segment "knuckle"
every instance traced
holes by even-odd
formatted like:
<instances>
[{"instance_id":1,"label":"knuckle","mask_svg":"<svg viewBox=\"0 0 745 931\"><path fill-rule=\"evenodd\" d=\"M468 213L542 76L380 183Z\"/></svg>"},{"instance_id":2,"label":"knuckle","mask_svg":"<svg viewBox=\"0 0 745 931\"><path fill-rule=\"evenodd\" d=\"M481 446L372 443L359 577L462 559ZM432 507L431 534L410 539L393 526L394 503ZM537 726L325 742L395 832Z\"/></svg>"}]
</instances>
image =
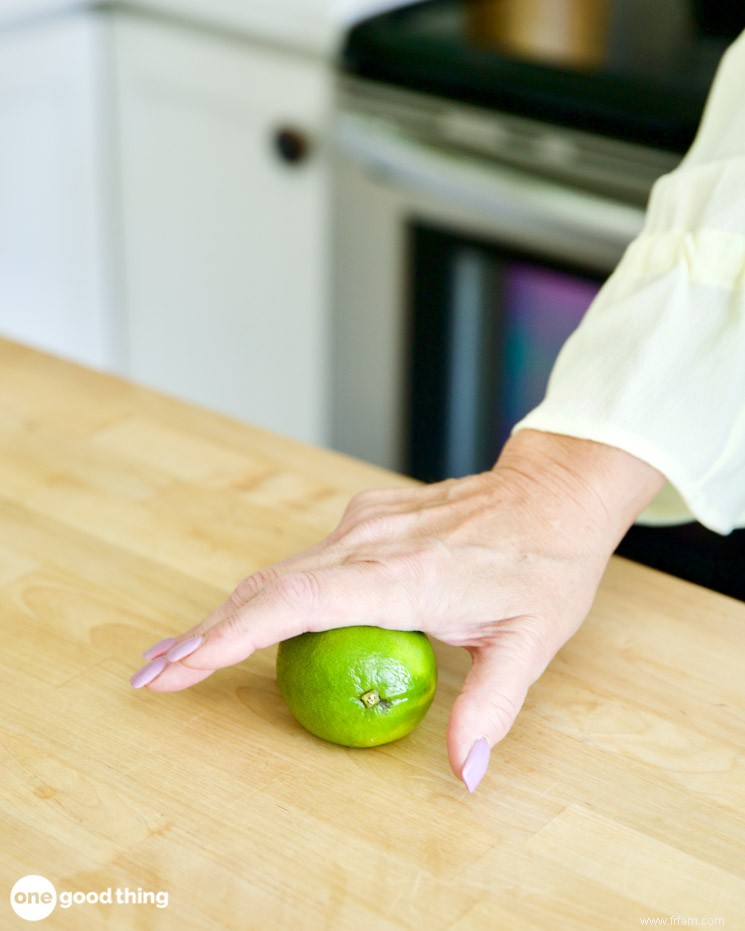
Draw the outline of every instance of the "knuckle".
<instances>
[{"instance_id":1,"label":"knuckle","mask_svg":"<svg viewBox=\"0 0 745 931\"><path fill-rule=\"evenodd\" d=\"M486 723L491 733L500 739L509 732L517 716L522 701L517 701L506 693L499 692L489 695L482 710Z\"/></svg>"},{"instance_id":2,"label":"knuckle","mask_svg":"<svg viewBox=\"0 0 745 931\"><path fill-rule=\"evenodd\" d=\"M359 509L377 505L385 493L379 489L368 489L354 495L350 502L350 506Z\"/></svg>"},{"instance_id":3,"label":"knuckle","mask_svg":"<svg viewBox=\"0 0 745 931\"><path fill-rule=\"evenodd\" d=\"M394 521L388 514L376 514L363 520L359 527L360 533L366 541L386 540L394 531Z\"/></svg>"},{"instance_id":4,"label":"knuckle","mask_svg":"<svg viewBox=\"0 0 745 931\"><path fill-rule=\"evenodd\" d=\"M298 571L280 576L273 584L272 589L276 598L293 611L312 614L320 602L321 598L321 587L317 575L311 571Z\"/></svg>"},{"instance_id":5,"label":"knuckle","mask_svg":"<svg viewBox=\"0 0 745 931\"><path fill-rule=\"evenodd\" d=\"M550 661L554 652L547 638L545 628L537 621L530 621L526 619L519 632L517 647L526 665L534 674L536 678L543 671Z\"/></svg>"},{"instance_id":6,"label":"knuckle","mask_svg":"<svg viewBox=\"0 0 745 931\"><path fill-rule=\"evenodd\" d=\"M213 631L213 639L217 641L222 640L228 641L239 637L245 633L244 619L239 613L228 617Z\"/></svg>"},{"instance_id":7,"label":"knuckle","mask_svg":"<svg viewBox=\"0 0 745 931\"><path fill-rule=\"evenodd\" d=\"M345 512L345 518L353 519L358 518L366 512L379 506L381 502L381 497L378 490L374 489L356 493L350 500L347 505Z\"/></svg>"},{"instance_id":8,"label":"knuckle","mask_svg":"<svg viewBox=\"0 0 745 931\"><path fill-rule=\"evenodd\" d=\"M441 587L437 584L443 577L443 566L438 552L430 546L422 545L405 549L389 558L388 562L391 575L402 585L409 589L414 600L421 600L423 595L429 600L433 593Z\"/></svg>"},{"instance_id":9,"label":"knuckle","mask_svg":"<svg viewBox=\"0 0 745 931\"><path fill-rule=\"evenodd\" d=\"M254 573L242 580L238 584L230 596L230 601L235 608L239 609L249 600L259 593L268 584L276 579L277 575L276 571L271 568L265 568Z\"/></svg>"},{"instance_id":10,"label":"knuckle","mask_svg":"<svg viewBox=\"0 0 745 931\"><path fill-rule=\"evenodd\" d=\"M408 529L408 522L405 515L399 515L383 513L377 513L362 518L346 532L346 541L352 546L386 544L400 540L406 533Z\"/></svg>"},{"instance_id":11,"label":"knuckle","mask_svg":"<svg viewBox=\"0 0 745 931\"><path fill-rule=\"evenodd\" d=\"M357 523L376 516L395 513L399 509L407 504L402 489L390 488L384 489L369 489L355 494L350 500L346 508L343 519L346 523Z\"/></svg>"},{"instance_id":12,"label":"knuckle","mask_svg":"<svg viewBox=\"0 0 745 931\"><path fill-rule=\"evenodd\" d=\"M550 634L545 621L541 617L521 616L510 620L496 622L490 636L498 645L515 669L519 668L524 675L530 677L531 682L538 678L545 668L555 652Z\"/></svg>"}]
</instances>

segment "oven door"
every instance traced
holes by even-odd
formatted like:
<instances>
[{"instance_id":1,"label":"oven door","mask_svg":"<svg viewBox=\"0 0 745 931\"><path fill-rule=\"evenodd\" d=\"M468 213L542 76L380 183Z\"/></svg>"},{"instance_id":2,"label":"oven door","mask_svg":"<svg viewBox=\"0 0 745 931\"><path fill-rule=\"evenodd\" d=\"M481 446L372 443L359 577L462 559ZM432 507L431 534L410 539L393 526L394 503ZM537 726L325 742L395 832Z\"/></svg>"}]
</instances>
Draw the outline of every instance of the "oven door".
<instances>
[{"instance_id":1,"label":"oven door","mask_svg":"<svg viewBox=\"0 0 745 931\"><path fill-rule=\"evenodd\" d=\"M512 424L540 400L555 355L643 222L643 209L446 147L432 146L366 114L343 112L337 118L334 222L333 445L344 452L430 481L489 468Z\"/></svg>"}]
</instances>

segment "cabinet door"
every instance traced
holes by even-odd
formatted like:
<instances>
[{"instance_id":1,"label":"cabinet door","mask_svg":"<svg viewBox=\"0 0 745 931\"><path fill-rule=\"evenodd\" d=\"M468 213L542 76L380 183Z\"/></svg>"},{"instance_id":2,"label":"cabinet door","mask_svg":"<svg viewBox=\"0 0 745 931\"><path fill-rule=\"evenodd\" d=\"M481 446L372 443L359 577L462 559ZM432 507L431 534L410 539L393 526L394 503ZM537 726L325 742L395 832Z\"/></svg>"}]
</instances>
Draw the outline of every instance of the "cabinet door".
<instances>
[{"instance_id":1,"label":"cabinet door","mask_svg":"<svg viewBox=\"0 0 745 931\"><path fill-rule=\"evenodd\" d=\"M92 365L109 368L115 361L116 348L110 292L105 166L106 137L104 111L106 76L104 67L105 25L96 14L80 14L0 32L0 334Z\"/></svg>"},{"instance_id":2,"label":"cabinet door","mask_svg":"<svg viewBox=\"0 0 745 931\"><path fill-rule=\"evenodd\" d=\"M303 440L322 442L326 440L327 316L326 281L326 163L322 139L330 90L330 71L322 61L157 21L122 14L117 20L118 80L123 189L122 193L129 370L134 379ZM290 130L283 138L285 158L277 151L278 132Z\"/></svg>"}]
</instances>

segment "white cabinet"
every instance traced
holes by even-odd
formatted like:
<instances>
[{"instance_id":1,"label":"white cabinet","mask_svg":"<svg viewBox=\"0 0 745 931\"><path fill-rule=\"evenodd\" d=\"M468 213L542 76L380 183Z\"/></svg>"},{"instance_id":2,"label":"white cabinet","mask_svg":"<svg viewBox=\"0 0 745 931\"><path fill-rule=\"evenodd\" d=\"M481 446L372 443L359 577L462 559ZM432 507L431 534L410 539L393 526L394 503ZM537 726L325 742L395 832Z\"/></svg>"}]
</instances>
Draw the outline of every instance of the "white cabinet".
<instances>
[{"instance_id":1,"label":"white cabinet","mask_svg":"<svg viewBox=\"0 0 745 931\"><path fill-rule=\"evenodd\" d=\"M117 318L110 299L110 243L106 175L106 143L101 55L105 43L101 21L91 15L54 20L31 30L17 30L0 34L0 333L99 367L113 366L117 358L113 332Z\"/></svg>"},{"instance_id":2,"label":"white cabinet","mask_svg":"<svg viewBox=\"0 0 745 931\"><path fill-rule=\"evenodd\" d=\"M315 442L326 442L328 332L325 127L331 94L331 68L323 58L259 44L246 38L112 7L86 9L0 34L0 332L299 438ZM301 157L283 161L274 142L283 129L290 156L295 143Z\"/></svg>"},{"instance_id":3,"label":"white cabinet","mask_svg":"<svg viewBox=\"0 0 745 931\"><path fill-rule=\"evenodd\" d=\"M317 442L325 439L327 351L326 298L326 163L323 139L331 73L322 61L235 42L125 16L116 25L117 74L126 290L127 357L133 378L290 435ZM289 155L295 142L299 160L285 162L274 145L284 131Z\"/></svg>"}]
</instances>

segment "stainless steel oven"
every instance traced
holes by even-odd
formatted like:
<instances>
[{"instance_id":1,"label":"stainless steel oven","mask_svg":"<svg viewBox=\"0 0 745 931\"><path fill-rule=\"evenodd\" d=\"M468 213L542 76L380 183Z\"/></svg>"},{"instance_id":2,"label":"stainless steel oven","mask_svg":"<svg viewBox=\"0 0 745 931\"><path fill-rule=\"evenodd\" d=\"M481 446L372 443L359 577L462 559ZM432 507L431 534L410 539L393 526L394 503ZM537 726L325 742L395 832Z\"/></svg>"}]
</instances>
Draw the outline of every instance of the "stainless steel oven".
<instances>
[{"instance_id":1,"label":"stainless steel oven","mask_svg":"<svg viewBox=\"0 0 745 931\"><path fill-rule=\"evenodd\" d=\"M745 13L724 17L701 14L712 5L686 0L427 0L369 18L352 29L343 50L334 127L335 173L333 444L342 450L430 481L490 467L512 425L541 399L555 355L642 224L645 204L654 179L674 167L692 140L718 60L733 34L745 24Z\"/></svg>"},{"instance_id":2,"label":"stainless steel oven","mask_svg":"<svg viewBox=\"0 0 745 931\"><path fill-rule=\"evenodd\" d=\"M677 154L525 118L350 78L340 85L336 122L334 289L334 445L341 450L429 481L489 468L512 425L541 399L553 358L642 224L644 204L654 178L677 164Z\"/></svg>"}]
</instances>

